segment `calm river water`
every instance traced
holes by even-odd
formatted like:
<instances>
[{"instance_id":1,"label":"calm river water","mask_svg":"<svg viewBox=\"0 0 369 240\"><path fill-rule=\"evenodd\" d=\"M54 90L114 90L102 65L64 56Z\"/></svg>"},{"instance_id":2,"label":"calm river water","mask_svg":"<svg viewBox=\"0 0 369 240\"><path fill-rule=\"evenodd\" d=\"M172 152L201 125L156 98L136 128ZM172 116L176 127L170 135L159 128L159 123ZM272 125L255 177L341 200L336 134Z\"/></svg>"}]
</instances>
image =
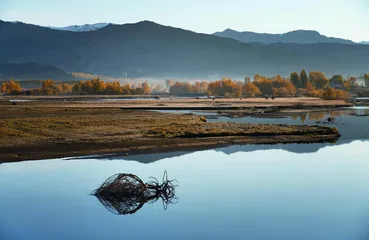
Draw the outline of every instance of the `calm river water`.
<instances>
[{"instance_id":1,"label":"calm river water","mask_svg":"<svg viewBox=\"0 0 369 240\"><path fill-rule=\"evenodd\" d=\"M347 126L342 128L342 138L335 144L234 146L204 151L122 157L118 156L100 157L88 157L70 160L60 159L0 164L0 240L68 239L199 239L312 240L350 240L369 239L369 135L368 128L369 118L343 115L338 115ZM175 204L169 204L165 211L161 201L146 204L133 215L116 215L107 210L100 201L89 193L100 185L108 177L119 172L136 174L146 182L150 176L161 177L165 169L170 177L178 180L176 192L179 201ZM299 117L283 119L258 119L266 122L300 121ZM229 121L257 121L250 118L242 119L222 119ZM305 116L304 123L316 121L313 117Z\"/></svg>"}]
</instances>

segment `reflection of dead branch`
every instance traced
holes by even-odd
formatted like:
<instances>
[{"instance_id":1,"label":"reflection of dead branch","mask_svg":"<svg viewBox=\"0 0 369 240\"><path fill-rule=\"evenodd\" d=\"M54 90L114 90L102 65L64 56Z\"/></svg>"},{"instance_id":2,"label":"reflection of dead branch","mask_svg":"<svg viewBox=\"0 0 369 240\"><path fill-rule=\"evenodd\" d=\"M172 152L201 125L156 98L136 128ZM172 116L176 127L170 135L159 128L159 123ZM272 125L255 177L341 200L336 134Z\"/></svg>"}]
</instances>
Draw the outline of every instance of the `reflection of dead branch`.
<instances>
[{"instance_id":1,"label":"reflection of dead branch","mask_svg":"<svg viewBox=\"0 0 369 240\"><path fill-rule=\"evenodd\" d=\"M337 125L339 127L347 127L347 124L343 123L341 123L341 120L343 119L336 120L336 118L334 117L328 117L328 118L322 121L316 121L317 124L332 125Z\"/></svg>"},{"instance_id":2,"label":"reflection of dead branch","mask_svg":"<svg viewBox=\"0 0 369 240\"><path fill-rule=\"evenodd\" d=\"M175 203L177 202L177 197L175 196L176 180L168 180L167 173L165 170L161 184L157 179L152 177L151 181L145 184L140 178L132 174L123 174L125 173L116 174L107 179L102 185L91 193L92 195L96 196L103 205L110 211L115 214L121 215L132 214L139 210L146 202L153 203L162 198L164 209L166 209L168 204Z\"/></svg>"}]
</instances>

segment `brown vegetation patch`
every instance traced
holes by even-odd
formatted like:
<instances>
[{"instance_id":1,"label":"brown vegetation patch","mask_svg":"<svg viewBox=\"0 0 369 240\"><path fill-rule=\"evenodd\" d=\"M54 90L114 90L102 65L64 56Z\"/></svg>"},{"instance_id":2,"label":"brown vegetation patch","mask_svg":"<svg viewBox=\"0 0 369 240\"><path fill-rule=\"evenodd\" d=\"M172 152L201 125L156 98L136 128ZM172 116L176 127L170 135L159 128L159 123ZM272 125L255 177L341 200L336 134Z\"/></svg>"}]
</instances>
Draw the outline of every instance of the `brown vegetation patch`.
<instances>
[{"instance_id":1,"label":"brown vegetation patch","mask_svg":"<svg viewBox=\"0 0 369 240\"><path fill-rule=\"evenodd\" d=\"M0 162L75 156L119 152L132 154L165 151L208 148L221 145L255 143L278 143L332 141L336 140L339 136L338 132L329 128L314 126L264 125L252 124L222 123L213 123L205 122L200 116L189 114L167 114L156 112L121 110L117 108L73 108L74 111L66 111L64 107L41 107L37 104L33 106L21 107L10 106L8 109L4 107L0 116Z\"/></svg>"},{"instance_id":2,"label":"brown vegetation patch","mask_svg":"<svg viewBox=\"0 0 369 240\"><path fill-rule=\"evenodd\" d=\"M174 123L168 126L154 127L148 131L146 136L159 138L163 137L168 138L193 138L198 137L202 138L207 137L242 136L257 137L273 136L310 135L323 135L338 134L337 130L326 127L314 126L300 126L268 124L245 124L226 122L221 123L191 124L180 124Z\"/></svg>"}]
</instances>

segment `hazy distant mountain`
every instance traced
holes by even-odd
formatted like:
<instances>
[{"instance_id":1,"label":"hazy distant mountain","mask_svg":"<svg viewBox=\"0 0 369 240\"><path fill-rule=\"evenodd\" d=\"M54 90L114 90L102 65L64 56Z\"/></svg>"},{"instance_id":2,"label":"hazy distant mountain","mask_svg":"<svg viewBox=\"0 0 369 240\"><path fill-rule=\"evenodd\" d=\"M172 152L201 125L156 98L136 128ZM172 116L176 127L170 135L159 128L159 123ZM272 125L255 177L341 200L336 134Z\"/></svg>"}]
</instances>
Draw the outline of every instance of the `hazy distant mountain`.
<instances>
[{"instance_id":1,"label":"hazy distant mountain","mask_svg":"<svg viewBox=\"0 0 369 240\"><path fill-rule=\"evenodd\" d=\"M79 25L75 25L64 27L49 27L52 29L58 30L71 31L78 32L91 31L95 31L101 28L105 27L110 23L97 23L95 24L89 24Z\"/></svg>"},{"instance_id":2,"label":"hazy distant mountain","mask_svg":"<svg viewBox=\"0 0 369 240\"><path fill-rule=\"evenodd\" d=\"M231 29L227 29L222 32L217 32L213 34L220 37L222 37L231 38L241 42L250 43L265 43L263 44L277 43L281 35L279 34L258 33L252 32L239 32Z\"/></svg>"},{"instance_id":3,"label":"hazy distant mountain","mask_svg":"<svg viewBox=\"0 0 369 240\"><path fill-rule=\"evenodd\" d=\"M56 80L71 80L75 79L75 77L58 68L48 65L42 65L38 63L0 63L0 74L2 80L8 80L11 78L18 80L30 80L28 79L37 80L45 80L50 78Z\"/></svg>"},{"instance_id":4,"label":"hazy distant mountain","mask_svg":"<svg viewBox=\"0 0 369 240\"><path fill-rule=\"evenodd\" d=\"M55 66L69 72L86 72L112 76L122 76L125 71L129 77L147 76L152 77L166 77L205 78L211 75L237 77L258 73L266 75L273 75L278 74L287 75L293 71L298 71L303 68L307 70L319 70L325 72L329 75L336 73L355 75L368 71L369 61L369 45L361 45L324 43L314 44L246 44L232 39L197 33L176 28L164 26L151 22L145 21L134 24L114 25L110 24L105 27L95 31L79 32L61 31L43 27L20 23L12 23L0 21L0 62L35 62Z\"/></svg>"},{"instance_id":5,"label":"hazy distant mountain","mask_svg":"<svg viewBox=\"0 0 369 240\"><path fill-rule=\"evenodd\" d=\"M213 34L220 37L225 37L230 38L246 43L261 43L265 44L278 43L296 43L301 44L324 43L331 43L352 44L356 44L352 41L338 38L328 37L325 36L316 31L306 30L298 30L289 32L282 34L272 34L249 32L239 32L231 29L227 29L222 32L217 32Z\"/></svg>"},{"instance_id":6,"label":"hazy distant mountain","mask_svg":"<svg viewBox=\"0 0 369 240\"><path fill-rule=\"evenodd\" d=\"M359 43L361 44L369 44L369 41L363 41L361 42Z\"/></svg>"}]
</instances>

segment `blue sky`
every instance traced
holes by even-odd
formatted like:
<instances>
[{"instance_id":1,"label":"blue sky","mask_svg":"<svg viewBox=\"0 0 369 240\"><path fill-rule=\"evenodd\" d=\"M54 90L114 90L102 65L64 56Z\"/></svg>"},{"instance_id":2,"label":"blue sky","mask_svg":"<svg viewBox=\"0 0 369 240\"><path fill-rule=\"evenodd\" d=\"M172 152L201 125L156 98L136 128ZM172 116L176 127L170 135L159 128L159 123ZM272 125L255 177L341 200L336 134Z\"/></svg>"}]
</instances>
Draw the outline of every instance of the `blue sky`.
<instances>
[{"instance_id":1,"label":"blue sky","mask_svg":"<svg viewBox=\"0 0 369 240\"><path fill-rule=\"evenodd\" d=\"M282 0L278 1L266 0L230 0L226 1L210 0L110 0L99 1L83 0L65 0L61 1L53 0L0 0L0 19L8 21L19 21L46 26L62 26L78 24L102 22L110 22L119 24L136 22L144 20L150 20L165 25L173 26L191 30L196 32L209 33L230 28L237 30L274 33L281 33L293 30L302 29L317 30L325 35L351 39L356 41L369 40L369 0Z\"/></svg>"}]
</instances>

